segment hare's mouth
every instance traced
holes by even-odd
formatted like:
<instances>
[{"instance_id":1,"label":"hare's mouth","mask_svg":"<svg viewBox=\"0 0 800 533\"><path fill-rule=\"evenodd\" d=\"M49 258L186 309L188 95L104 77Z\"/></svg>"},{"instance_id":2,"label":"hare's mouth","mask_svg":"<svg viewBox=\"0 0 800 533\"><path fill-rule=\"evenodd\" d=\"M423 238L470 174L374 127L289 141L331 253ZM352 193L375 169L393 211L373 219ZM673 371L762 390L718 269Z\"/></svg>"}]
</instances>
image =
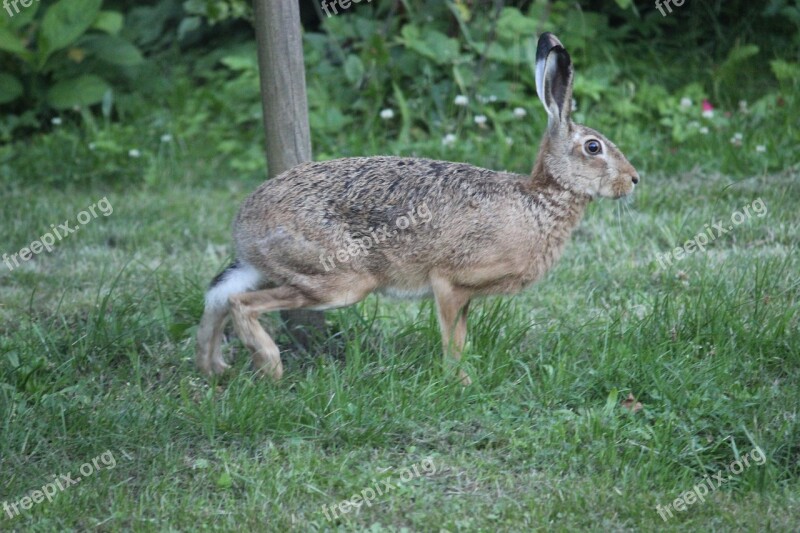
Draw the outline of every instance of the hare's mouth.
<instances>
[{"instance_id":1,"label":"hare's mouth","mask_svg":"<svg viewBox=\"0 0 800 533\"><path fill-rule=\"evenodd\" d=\"M606 196L612 198L610 199L619 200L628 197L634 193L635 189L635 185L622 183L616 183L611 192L612 193Z\"/></svg>"},{"instance_id":2,"label":"hare's mouth","mask_svg":"<svg viewBox=\"0 0 800 533\"><path fill-rule=\"evenodd\" d=\"M620 199L632 195L636 189L636 186L639 181L638 176L634 179L628 178L621 178L615 181L613 188L613 195L614 199Z\"/></svg>"}]
</instances>

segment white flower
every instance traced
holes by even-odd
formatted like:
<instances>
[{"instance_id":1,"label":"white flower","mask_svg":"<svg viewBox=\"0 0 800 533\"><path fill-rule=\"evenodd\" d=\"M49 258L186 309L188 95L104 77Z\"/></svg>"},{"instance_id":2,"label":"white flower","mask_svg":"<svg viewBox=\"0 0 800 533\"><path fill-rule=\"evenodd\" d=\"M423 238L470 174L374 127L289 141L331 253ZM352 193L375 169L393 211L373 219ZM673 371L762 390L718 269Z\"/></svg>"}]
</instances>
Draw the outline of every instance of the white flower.
<instances>
[{"instance_id":1,"label":"white flower","mask_svg":"<svg viewBox=\"0 0 800 533\"><path fill-rule=\"evenodd\" d=\"M129 157L134 158L138 158L141 156L141 152L137 149L130 149L128 153Z\"/></svg>"},{"instance_id":2,"label":"white flower","mask_svg":"<svg viewBox=\"0 0 800 533\"><path fill-rule=\"evenodd\" d=\"M513 146L514 142L513 138L509 137L506 137L505 140L507 146Z\"/></svg>"},{"instance_id":3,"label":"white flower","mask_svg":"<svg viewBox=\"0 0 800 533\"><path fill-rule=\"evenodd\" d=\"M741 141L743 138L743 134L739 132L736 132L733 137L735 139Z\"/></svg>"},{"instance_id":4,"label":"white flower","mask_svg":"<svg viewBox=\"0 0 800 533\"><path fill-rule=\"evenodd\" d=\"M699 129L699 131L700 133L706 135L709 133L709 128L705 126L704 126Z\"/></svg>"},{"instance_id":5,"label":"white flower","mask_svg":"<svg viewBox=\"0 0 800 533\"><path fill-rule=\"evenodd\" d=\"M479 126L484 127L487 121L487 117L484 115L476 115L474 118L474 122Z\"/></svg>"},{"instance_id":6,"label":"white flower","mask_svg":"<svg viewBox=\"0 0 800 533\"><path fill-rule=\"evenodd\" d=\"M171 134L163 134L160 139L162 143L167 143L171 142L173 138Z\"/></svg>"},{"instance_id":7,"label":"white flower","mask_svg":"<svg viewBox=\"0 0 800 533\"><path fill-rule=\"evenodd\" d=\"M92 142L88 144L88 147L90 151L94 151L96 148L96 143Z\"/></svg>"},{"instance_id":8,"label":"white flower","mask_svg":"<svg viewBox=\"0 0 800 533\"><path fill-rule=\"evenodd\" d=\"M459 95L455 97L454 101L455 105L460 106L467 106L469 102L469 100L467 96L463 95Z\"/></svg>"},{"instance_id":9,"label":"white flower","mask_svg":"<svg viewBox=\"0 0 800 533\"><path fill-rule=\"evenodd\" d=\"M384 120L389 120L393 118L394 116L394 111L390 108L385 108L387 109L383 109L380 113L380 117Z\"/></svg>"},{"instance_id":10,"label":"white flower","mask_svg":"<svg viewBox=\"0 0 800 533\"><path fill-rule=\"evenodd\" d=\"M738 147L742 146L743 134L738 132L734 134L734 135L730 140L731 144Z\"/></svg>"},{"instance_id":11,"label":"white flower","mask_svg":"<svg viewBox=\"0 0 800 533\"><path fill-rule=\"evenodd\" d=\"M739 109L741 113L747 114L749 111L748 106L748 102L745 100L740 100L739 103Z\"/></svg>"},{"instance_id":12,"label":"white flower","mask_svg":"<svg viewBox=\"0 0 800 533\"><path fill-rule=\"evenodd\" d=\"M516 107L513 111L513 116L516 118L524 118L527 114L526 110L524 108L520 107Z\"/></svg>"},{"instance_id":13,"label":"white flower","mask_svg":"<svg viewBox=\"0 0 800 533\"><path fill-rule=\"evenodd\" d=\"M57 126L62 124L62 119L59 117L54 117L50 120L52 124Z\"/></svg>"},{"instance_id":14,"label":"white flower","mask_svg":"<svg viewBox=\"0 0 800 533\"><path fill-rule=\"evenodd\" d=\"M683 108L688 108L692 107L693 103L691 99L687 97L683 97L680 102L680 106Z\"/></svg>"},{"instance_id":15,"label":"white flower","mask_svg":"<svg viewBox=\"0 0 800 533\"><path fill-rule=\"evenodd\" d=\"M457 139L456 135L452 134L453 133L448 133L442 140L442 145L445 146L451 146L455 143Z\"/></svg>"},{"instance_id":16,"label":"white flower","mask_svg":"<svg viewBox=\"0 0 800 533\"><path fill-rule=\"evenodd\" d=\"M757 145L756 148L756 152L761 153L765 153L767 150L766 146L762 145Z\"/></svg>"},{"instance_id":17,"label":"white flower","mask_svg":"<svg viewBox=\"0 0 800 533\"><path fill-rule=\"evenodd\" d=\"M496 102L498 99L499 98L495 95L490 95L488 100L490 101L488 102Z\"/></svg>"},{"instance_id":18,"label":"white flower","mask_svg":"<svg viewBox=\"0 0 800 533\"><path fill-rule=\"evenodd\" d=\"M710 119L714 117L714 110L710 109L702 112L702 116L705 118Z\"/></svg>"}]
</instances>

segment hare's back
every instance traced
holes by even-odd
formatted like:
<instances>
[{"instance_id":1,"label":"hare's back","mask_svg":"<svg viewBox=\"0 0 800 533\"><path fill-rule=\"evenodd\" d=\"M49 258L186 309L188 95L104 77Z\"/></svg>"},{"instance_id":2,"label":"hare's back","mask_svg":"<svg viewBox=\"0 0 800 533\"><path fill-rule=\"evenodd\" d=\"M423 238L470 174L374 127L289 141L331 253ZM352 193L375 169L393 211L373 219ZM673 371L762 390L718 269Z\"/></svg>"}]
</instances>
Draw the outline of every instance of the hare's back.
<instances>
[{"instance_id":1,"label":"hare's back","mask_svg":"<svg viewBox=\"0 0 800 533\"><path fill-rule=\"evenodd\" d=\"M361 221L368 226L377 226L401 217L410 209L415 209L424 204L441 212L459 208L461 204L485 200L490 197L510 194L514 181L525 180L524 176L489 170L462 163L456 163L417 158L379 156L341 159L302 164L263 184L244 202L238 220L258 219L262 223L291 214L292 217L311 217L332 223L346 219L351 224Z\"/></svg>"}]
</instances>

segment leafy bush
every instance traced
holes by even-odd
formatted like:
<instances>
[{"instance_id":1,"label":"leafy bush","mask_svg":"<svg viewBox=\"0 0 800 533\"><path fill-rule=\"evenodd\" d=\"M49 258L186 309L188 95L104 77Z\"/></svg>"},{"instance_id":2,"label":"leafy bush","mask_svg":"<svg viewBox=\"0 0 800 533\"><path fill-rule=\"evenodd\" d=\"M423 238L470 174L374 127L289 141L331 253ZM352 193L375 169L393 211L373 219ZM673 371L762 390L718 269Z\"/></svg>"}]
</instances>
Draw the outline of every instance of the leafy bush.
<instances>
[{"instance_id":1,"label":"leafy bush","mask_svg":"<svg viewBox=\"0 0 800 533\"><path fill-rule=\"evenodd\" d=\"M318 18L306 22L304 42L307 87L315 157L320 159L381 152L458 159L527 173L545 123L535 91L533 62L536 36L550 30L560 35L575 62L575 119L600 129L620 145L642 171L670 172L696 166L738 174L791 167L800 144L796 118L800 105L796 97L800 76L800 9L796 1L774 0L766 7L739 0L723 4L697 0L664 17L652 6L637 8L633 2L499 1L488 7L467 0L359 3L329 18L314 3ZM162 0L129 9L118 35L154 59L141 67L132 94L116 94L113 102L123 125L95 127L91 115L110 106L83 112L84 145L94 145L93 157L125 158L128 151L138 149L131 131L152 128L154 148L165 131L191 143L214 148L231 172L259 172L263 167L259 81L254 34L247 3L240 0ZM0 120L0 137L25 126L35 127L42 110L53 106L46 100L52 84L88 75L116 82L124 80L125 65L108 65L107 56L83 42L112 35L94 23L75 41L46 59L54 64L19 83L45 82L39 100L29 94L5 105L18 112ZM16 36L41 30L29 20L13 31ZM7 54L0 60L18 69L31 65ZM39 47L27 44L24 52L34 57ZM82 50L84 61L73 61L74 49ZM0 75L0 83L15 83Z\"/></svg>"},{"instance_id":2,"label":"leafy bush","mask_svg":"<svg viewBox=\"0 0 800 533\"><path fill-rule=\"evenodd\" d=\"M38 114L50 108L58 110L89 106L106 100L107 113L111 105L113 92L107 76L115 74L110 68L125 68L139 65L144 60L137 47L119 35L124 23L124 17L120 12L101 9L103 0L60 0L40 13L38 1L11 17L0 17L0 63L4 71L0 76L0 105L13 109ZM23 125L31 123L22 119L6 124L6 135L15 129L14 124Z\"/></svg>"}]
</instances>

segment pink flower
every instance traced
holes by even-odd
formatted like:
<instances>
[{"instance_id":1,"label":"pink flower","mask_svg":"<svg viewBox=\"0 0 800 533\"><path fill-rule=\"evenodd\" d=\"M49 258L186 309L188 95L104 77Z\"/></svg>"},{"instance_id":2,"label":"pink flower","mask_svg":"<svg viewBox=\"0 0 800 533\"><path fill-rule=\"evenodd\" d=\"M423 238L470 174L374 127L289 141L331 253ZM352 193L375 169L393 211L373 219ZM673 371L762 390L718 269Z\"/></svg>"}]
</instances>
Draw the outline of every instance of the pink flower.
<instances>
[{"instance_id":1,"label":"pink flower","mask_svg":"<svg viewBox=\"0 0 800 533\"><path fill-rule=\"evenodd\" d=\"M714 108L710 102L705 98L702 103L702 116L706 118L713 118L714 114Z\"/></svg>"}]
</instances>

